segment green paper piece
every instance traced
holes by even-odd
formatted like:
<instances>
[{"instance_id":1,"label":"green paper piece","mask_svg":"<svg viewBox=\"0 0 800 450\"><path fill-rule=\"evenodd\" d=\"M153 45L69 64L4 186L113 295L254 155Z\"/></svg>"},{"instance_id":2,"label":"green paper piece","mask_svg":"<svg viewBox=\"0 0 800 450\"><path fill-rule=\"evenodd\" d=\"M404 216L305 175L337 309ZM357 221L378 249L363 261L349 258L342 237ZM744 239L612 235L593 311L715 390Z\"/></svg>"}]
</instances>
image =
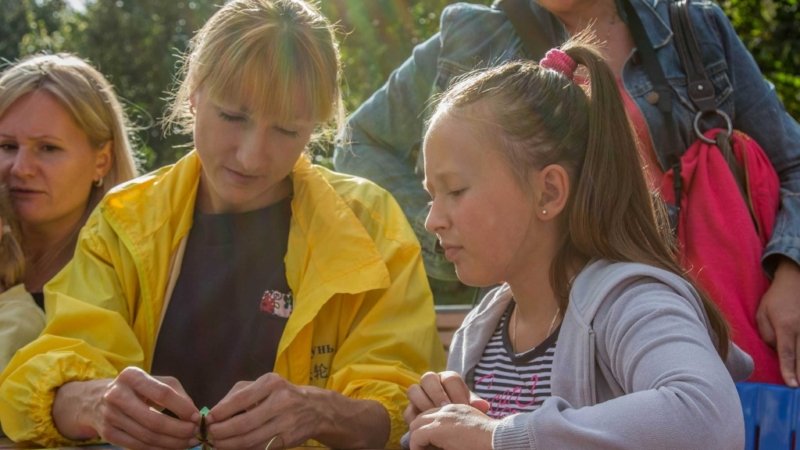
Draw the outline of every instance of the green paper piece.
<instances>
[{"instance_id":1,"label":"green paper piece","mask_svg":"<svg viewBox=\"0 0 800 450\"><path fill-rule=\"evenodd\" d=\"M201 443L203 449L210 448L208 445L207 426L206 421L206 417L210 411L208 407L203 407L200 411L201 418L200 421L200 435L198 439Z\"/></svg>"}]
</instances>

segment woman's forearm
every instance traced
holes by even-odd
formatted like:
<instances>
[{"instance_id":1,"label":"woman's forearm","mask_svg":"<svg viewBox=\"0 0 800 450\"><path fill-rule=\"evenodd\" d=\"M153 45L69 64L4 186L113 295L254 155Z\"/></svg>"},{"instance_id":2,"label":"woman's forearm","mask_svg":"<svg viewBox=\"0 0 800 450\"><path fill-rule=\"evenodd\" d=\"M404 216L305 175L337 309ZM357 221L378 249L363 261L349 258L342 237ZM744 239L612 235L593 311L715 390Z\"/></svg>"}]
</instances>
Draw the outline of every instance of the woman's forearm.
<instances>
[{"instance_id":1,"label":"woman's forearm","mask_svg":"<svg viewBox=\"0 0 800 450\"><path fill-rule=\"evenodd\" d=\"M98 433L93 424L93 415L98 409L100 401L109 383L113 380L105 379L65 383L57 390L52 409L53 421L60 434L71 440L84 440L96 438Z\"/></svg>"},{"instance_id":2,"label":"woman's forearm","mask_svg":"<svg viewBox=\"0 0 800 450\"><path fill-rule=\"evenodd\" d=\"M324 444L334 448L384 448L390 434L390 420L388 412L379 402L372 400L351 399L333 391L311 387L307 387L309 396L316 405L320 419L318 428L314 438Z\"/></svg>"}]
</instances>

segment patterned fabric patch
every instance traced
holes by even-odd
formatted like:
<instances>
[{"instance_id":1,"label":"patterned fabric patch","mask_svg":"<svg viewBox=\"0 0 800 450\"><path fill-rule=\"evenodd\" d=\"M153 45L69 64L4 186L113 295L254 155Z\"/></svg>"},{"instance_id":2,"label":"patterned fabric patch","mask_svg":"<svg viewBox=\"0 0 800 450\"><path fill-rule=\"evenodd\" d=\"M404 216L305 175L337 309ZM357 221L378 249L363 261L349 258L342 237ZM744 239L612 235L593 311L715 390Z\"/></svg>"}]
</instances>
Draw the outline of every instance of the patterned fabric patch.
<instances>
[{"instance_id":1,"label":"patterned fabric patch","mask_svg":"<svg viewBox=\"0 0 800 450\"><path fill-rule=\"evenodd\" d=\"M293 310L293 298L291 292L285 293L275 290L266 290L262 296L260 304L260 310L265 313L283 318L288 318L291 314Z\"/></svg>"}]
</instances>

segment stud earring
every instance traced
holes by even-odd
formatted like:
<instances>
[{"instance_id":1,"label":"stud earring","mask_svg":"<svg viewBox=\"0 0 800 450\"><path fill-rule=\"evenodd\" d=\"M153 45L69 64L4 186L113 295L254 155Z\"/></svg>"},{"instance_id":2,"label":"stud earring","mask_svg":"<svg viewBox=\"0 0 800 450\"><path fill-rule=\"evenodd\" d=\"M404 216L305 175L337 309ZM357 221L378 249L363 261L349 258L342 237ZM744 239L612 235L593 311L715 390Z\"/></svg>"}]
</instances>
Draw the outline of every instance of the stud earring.
<instances>
[{"instance_id":1,"label":"stud earring","mask_svg":"<svg viewBox=\"0 0 800 450\"><path fill-rule=\"evenodd\" d=\"M544 209L541 211L543 215L547 215L547 211L548 210Z\"/></svg>"}]
</instances>

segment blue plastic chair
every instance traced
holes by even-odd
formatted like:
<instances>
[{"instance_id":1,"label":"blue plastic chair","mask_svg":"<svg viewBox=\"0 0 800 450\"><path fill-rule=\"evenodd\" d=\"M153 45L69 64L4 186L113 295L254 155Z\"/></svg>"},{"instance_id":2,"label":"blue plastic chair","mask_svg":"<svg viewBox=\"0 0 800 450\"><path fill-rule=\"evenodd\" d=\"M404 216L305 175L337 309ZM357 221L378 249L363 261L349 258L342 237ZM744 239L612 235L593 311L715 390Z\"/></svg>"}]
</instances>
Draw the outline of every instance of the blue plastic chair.
<instances>
[{"instance_id":1,"label":"blue plastic chair","mask_svg":"<svg viewBox=\"0 0 800 450\"><path fill-rule=\"evenodd\" d=\"M800 446L796 440L796 434L800 420L798 416L800 405L800 389L794 389L783 386L759 383L737 383L737 388L742 406L745 425L745 450L800 450Z\"/></svg>"}]
</instances>

